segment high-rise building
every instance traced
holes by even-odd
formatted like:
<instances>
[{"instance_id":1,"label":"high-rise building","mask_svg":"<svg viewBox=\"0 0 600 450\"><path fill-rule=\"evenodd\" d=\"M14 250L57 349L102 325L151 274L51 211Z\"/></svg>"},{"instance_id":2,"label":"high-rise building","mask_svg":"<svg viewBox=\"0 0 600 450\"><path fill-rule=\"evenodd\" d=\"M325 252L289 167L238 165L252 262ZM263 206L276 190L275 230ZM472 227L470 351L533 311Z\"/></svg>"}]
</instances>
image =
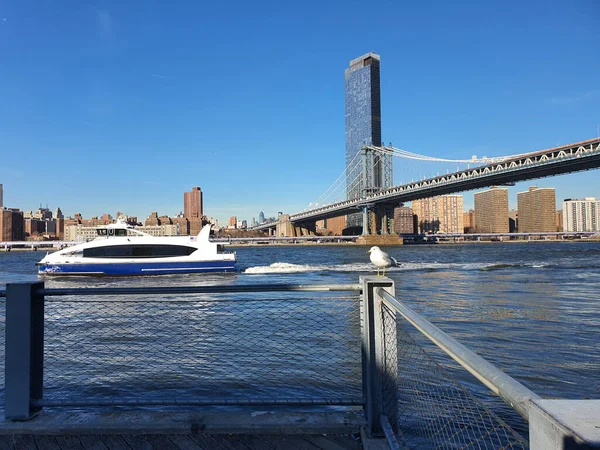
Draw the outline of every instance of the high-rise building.
<instances>
[{"instance_id":1,"label":"high-rise building","mask_svg":"<svg viewBox=\"0 0 600 450\"><path fill-rule=\"evenodd\" d=\"M600 231L600 200L597 200L593 197L587 197L584 199L565 199L563 202L562 216L563 230L566 232L583 232Z\"/></svg>"},{"instance_id":2,"label":"high-rise building","mask_svg":"<svg viewBox=\"0 0 600 450\"><path fill-rule=\"evenodd\" d=\"M509 211L509 232L512 233L518 232L518 211L519 210L513 209Z\"/></svg>"},{"instance_id":3,"label":"high-rise building","mask_svg":"<svg viewBox=\"0 0 600 450\"><path fill-rule=\"evenodd\" d=\"M24 219L23 212L17 209L4 208L0 210L0 241L24 241Z\"/></svg>"},{"instance_id":4,"label":"high-rise building","mask_svg":"<svg viewBox=\"0 0 600 450\"><path fill-rule=\"evenodd\" d=\"M235 216L231 216L228 222L228 228L236 228L237 226L237 217Z\"/></svg>"},{"instance_id":5,"label":"high-rise building","mask_svg":"<svg viewBox=\"0 0 600 450\"><path fill-rule=\"evenodd\" d=\"M554 188L539 188L535 187L530 187L528 191L517 194L517 205L519 217L518 226L519 233L540 232L556 232L556 196Z\"/></svg>"},{"instance_id":6,"label":"high-rise building","mask_svg":"<svg viewBox=\"0 0 600 450\"><path fill-rule=\"evenodd\" d=\"M3 200L3 186L4 185L0 184L0 210L4 207Z\"/></svg>"},{"instance_id":7,"label":"high-rise building","mask_svg":"<svg viewBox=\"0 0 600 450\"><path fill-rule=\"evenodd\" d=\"M475 228L476 233L509 233L509 217L508 188L493 187L485 191L477 192L474 194Z\"/></svg>"},{"instance_id":8,"label":"high-rise building","mask_svg":"<svg viewBox=\"0 0 600 450\"><path fill-rule=\"evenodd\" d=\"M203 197L201 189L198 187L193 187L191 192L184 192L184 217L190 219L194 218L198 219L202 217L203 213Z\"/></svg>"},{"instance_id":9,"label":"high-rise building","mask_svg":"<svg viewBox=\"0 0 600 450\"><path fill-rule=\"evenodd\" d=\"M467 233L474 233L475 231L475 212L472 208L468 211L463 213L463 220L464 232Z\"/></svg>"},{"instance_id":10,"label":"high-rise building","mask_svg":"<svg viewBox=\"0 0 600 450\"><path fill-rule=\"evenodd\" d=\"M563 214L562 210L558 210L557 212L556 210L556 222L557 232L562 232L563 230Z\"/></svg>"},{"instance_id":11,"label":"high-rise building","mask_svg":"<svg viewBox=\"0 0 600 450\"><path fill-rule=\"evenodd\" d=\"M346 149L346 190L348 199L357 198L367 194L371 191L391 186L392 180L391 174L392 170L391 156L375 156L369 160L372 166L372 179L367 181L367 186L362 175L363 163L360 153L364 145L382 146L381 133L380 71L380 56L374 53L368 53L351 61L345 72L345 127ZM347 215L347 226L360 226L362 222L362 214Z\"/></svg>"},{"instance_id":12,"label":"high-rise building","mask_svg":"<svg viewBox=\"0 0 600 450\"><path fill-rule=\"evenodd\" d=\"M414 219L413 208L404 206L394 208L394 221L393 232L399 234L415 234L414 223Z\"/></svg>"},{"instance_id":13,"label":"high-rise building","mask_svg":"<svg viewBox=\"0 0 600 450\"><path fill-rule=\"evenodd\" d=\"M462 195L446 195L412 201L412 206L413 214L417 215L417 222L420 233L464 233L463 210L463 199Z\"/></svg>"},{"instance_id":14,"label":"high-rise building","mask_svg":"<svg viewBox=\"0 0 600 450\"><path fill-rule=\"evenodd\" d=\"M265 223L265 216L263 211L260 211L258 216L258 220L259 224Z\"/></svg>"}]
</instances>

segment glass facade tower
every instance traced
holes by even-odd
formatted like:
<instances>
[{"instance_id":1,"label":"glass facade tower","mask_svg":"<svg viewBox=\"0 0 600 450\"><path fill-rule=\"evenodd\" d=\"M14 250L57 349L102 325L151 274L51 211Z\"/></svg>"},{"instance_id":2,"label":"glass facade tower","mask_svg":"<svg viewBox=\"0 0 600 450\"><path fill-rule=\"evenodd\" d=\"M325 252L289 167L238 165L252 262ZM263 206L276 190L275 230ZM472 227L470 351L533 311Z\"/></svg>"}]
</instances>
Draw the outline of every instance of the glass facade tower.
<instances>
[{"instance_id":1,"label":"glass facade tower","mask_svg":"<svg viewBox=\"0 0 600 450\"><path fill-rule=\"evenodd\" d=\"M346 190L348 199L359 198L383 187L387 187L386 179L391 181L391 160L384 163L383 158L377 155L371 156L370 165L373 169L367 178L367 167L360 149L365 145L381 146L380 62L380 56L374 53L369 53L351 61L345 72L345 126L346 148ZM347 219L347 227L360 226L362 222L362 214L350 214ZM384 165L390 173L386 174Z\"/></svg>"}]
</instances>

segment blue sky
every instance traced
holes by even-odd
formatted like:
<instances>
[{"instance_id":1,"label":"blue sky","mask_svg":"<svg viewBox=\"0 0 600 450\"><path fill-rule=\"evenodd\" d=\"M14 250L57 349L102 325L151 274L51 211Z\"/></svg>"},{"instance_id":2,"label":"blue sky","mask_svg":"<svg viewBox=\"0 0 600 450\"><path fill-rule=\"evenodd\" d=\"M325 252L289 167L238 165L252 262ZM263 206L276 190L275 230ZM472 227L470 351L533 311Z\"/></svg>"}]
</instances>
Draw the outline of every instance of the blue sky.
<instances>
[{"instance_id":1,"label":"blue sky","mask_svg":"<svg viewBox=\"0 0 600 450\"><path fill-rule=\"evenodd\" d=\"M344 71L350 60L371 50L381 55L382 127L384 141L412 152L454 158L515 154L593 138L600 128L600 4L597 0L555 1L448 2L354 1L161 2L0 0L0 183L4 184L5 205L28 210L45 203L70 215L80 211L86 217L121 211L144 218L152 211L173 215L183 210L183 192L199 185L204 193L205 213L222 221L233 215L249 220L263 210L268 217L280 211L294 213L314 202L344 170ZM558 203L565 197L600 196L600 171L538 180L538 187L556 187ZM395 181L406 180L410 164L395 160ZM516 192L528 189L529 182L510 188L510 206L516 206ZM465 193L465 207L472 205L472 193Z\"/></svg>"}]
</instances>

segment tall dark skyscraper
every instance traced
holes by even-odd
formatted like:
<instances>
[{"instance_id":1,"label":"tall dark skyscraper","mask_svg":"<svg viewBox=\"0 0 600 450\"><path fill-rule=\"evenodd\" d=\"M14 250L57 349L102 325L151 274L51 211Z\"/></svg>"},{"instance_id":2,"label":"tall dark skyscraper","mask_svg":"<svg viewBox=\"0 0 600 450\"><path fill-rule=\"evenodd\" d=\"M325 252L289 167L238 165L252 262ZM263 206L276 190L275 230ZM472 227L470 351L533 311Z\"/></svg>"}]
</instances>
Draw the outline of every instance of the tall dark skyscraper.
<instances>
[{"instance_id":1,"label":"tall dark skyscraper","mask_svg":"<svg viewBox=\"0 0 600 450\"><path fill-rule=\"evenodd\" d=\"M380 60L380 56L374 53L368 53L351 61L349 67L345 71L345 126L346 148L346 190L348 199L361 197L391 184L391 158L384 163L384 158L374 155L367 162L367 167L371 166L371 172L363 169L363 158L359 154L363 145L381 146ZM347 226L360 226L362 218L361 214L353 214L348 216ZM373 175L368 180L366 173Z\"/></svg>"}]
</instances>

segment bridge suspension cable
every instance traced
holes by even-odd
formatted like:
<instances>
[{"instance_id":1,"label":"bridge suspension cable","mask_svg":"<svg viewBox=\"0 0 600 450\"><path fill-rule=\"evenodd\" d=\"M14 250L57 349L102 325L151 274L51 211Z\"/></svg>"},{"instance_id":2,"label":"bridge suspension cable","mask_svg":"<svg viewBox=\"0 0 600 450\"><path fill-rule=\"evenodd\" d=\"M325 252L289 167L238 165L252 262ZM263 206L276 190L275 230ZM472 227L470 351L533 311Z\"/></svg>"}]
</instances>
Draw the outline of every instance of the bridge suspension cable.
<instances>
[{"instance_id":1,"label":"bridge suspension cable","mask_svg":"<svg viewBox=\"0 0 600 450\"><path fill-rule=\"evenodd\" d=\"M502 162L508 159L523 156L523 154L495 157L485 157L478 158L474 156L470 159L452 159L432 157L411 152L391 146L383 146L379 147L373 146L367 146L367 148L384 153L392 154L394 156L423 161L442 162L463 163L488 164L498 162Z\"/></svg>"},{"instance_id":2,"label":"bridge suspension cable","mask_svg":"<svg viewBox=\"0 0 600 450\"><path fill-rule=\"evenodd\" d=\"M526 154L522 154L494 157L488 157L484 156L480 158L474 156L470 159L459 159L441 158L418 154L394 147L392 145L384 146L365 146L364 148L380 153L389 154L393 156L416 161L438 163L451 163L475 165L486 164L500 163L512 158L517 158ZM347 190L347 186L352 186L363 176L361 171L348 183L351 173L350 169L355 165L355 160L363 153L357 152L342 173L326 190L315 202L310 203L310 207L346 200ZM377 160L375 164L377 165L381 164L381 160Z\"/></svg>"}]
</instances>

